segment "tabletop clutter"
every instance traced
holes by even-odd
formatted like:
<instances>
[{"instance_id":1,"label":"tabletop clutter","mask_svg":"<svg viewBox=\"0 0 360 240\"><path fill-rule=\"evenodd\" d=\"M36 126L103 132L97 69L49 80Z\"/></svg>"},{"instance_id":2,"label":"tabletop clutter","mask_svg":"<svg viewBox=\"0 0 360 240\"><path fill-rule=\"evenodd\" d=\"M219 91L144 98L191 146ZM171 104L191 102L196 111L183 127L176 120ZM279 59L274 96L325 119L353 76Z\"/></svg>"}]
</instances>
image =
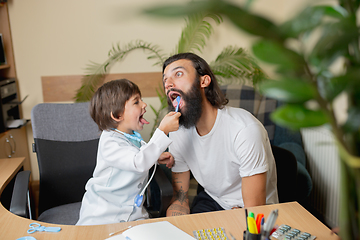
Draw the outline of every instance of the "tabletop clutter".
<instances>
[{"instance_id":1,"label":"tabletop clutter","mask_svg":"<svg viewBox=\"0 0 360 240\"><path fill-rule=\"evenodd\" d=\"M245 213L247 229L244 231L244 235L243 239L246 240L268 240L273 232L274 232L278 229L275 227L275 223L278 216L278 209L272 210L266 221L265 220L264 214L260 213L255 216L254 212L250 212L246 209L245 208Z\"/></svg>"},{"instance_id":2,"label":"tabletop clutter","mask_svg":"<svg viewBox=\"0 0 360 240\"><path fill-rule=\"evenodd\" d=\"M317 237L307 232L302 232L301 230L297 229L285 224L279 226L274 224L278 217L278 209L272 210L266 222L265 219L264 214L260 213L255 216L253 212L249 212L245 208L245 212L247 228L243 235L243 240L267 240L271 239L284 240L292 239L290 240L313 240Z\"/></svg>"}]
</instances>

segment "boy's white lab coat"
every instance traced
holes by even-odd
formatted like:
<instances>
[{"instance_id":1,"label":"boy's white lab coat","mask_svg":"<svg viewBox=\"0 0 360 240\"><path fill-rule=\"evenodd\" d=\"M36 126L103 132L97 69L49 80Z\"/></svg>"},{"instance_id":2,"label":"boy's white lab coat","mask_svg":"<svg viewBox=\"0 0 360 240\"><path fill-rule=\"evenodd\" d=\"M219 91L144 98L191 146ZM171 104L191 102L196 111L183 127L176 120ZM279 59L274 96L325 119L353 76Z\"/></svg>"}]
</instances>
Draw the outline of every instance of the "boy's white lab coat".
<instances>
[{"instance_id":1,"label":"boy's white lab coat","mask_svg":"<svg viewBox=\"0 0 360 240\"><path fill-rule=\"evenodd\" d=\"M92 177L86 184L86 192L83 197L79 220L76 225L93 225L115 223L125 221L130 221L143 219L149 217L143 206L139 207L134 207L134 197L139 194L147 182L148 176L148 171L156 162L160 156L172 142L161 130L157 129L148 144L143 143L140 149L131 143L126 137L119 133L114 131L103 131L100 137L97 158L97 163Z\"/></svg>"}]
</instances>

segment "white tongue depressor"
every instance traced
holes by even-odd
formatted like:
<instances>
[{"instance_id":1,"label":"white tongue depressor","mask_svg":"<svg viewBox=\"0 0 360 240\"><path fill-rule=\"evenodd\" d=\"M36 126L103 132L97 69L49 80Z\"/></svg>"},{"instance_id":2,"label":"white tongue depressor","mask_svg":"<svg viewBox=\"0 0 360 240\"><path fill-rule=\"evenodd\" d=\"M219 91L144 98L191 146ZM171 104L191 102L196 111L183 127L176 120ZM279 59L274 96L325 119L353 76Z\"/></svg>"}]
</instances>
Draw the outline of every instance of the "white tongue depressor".
<instances>
[{"instance_id":1,"label":"white tongue depressor","mask_svg":"<svg viewBox=\"0 0 360 240\"><path fill-rule=\"evenodd\" d=\"M181 98L179 97L181 96L177 96L176 101L177 101L177 105L175 111L176 112L178 112Z\"/></svg>"}]
</instances>

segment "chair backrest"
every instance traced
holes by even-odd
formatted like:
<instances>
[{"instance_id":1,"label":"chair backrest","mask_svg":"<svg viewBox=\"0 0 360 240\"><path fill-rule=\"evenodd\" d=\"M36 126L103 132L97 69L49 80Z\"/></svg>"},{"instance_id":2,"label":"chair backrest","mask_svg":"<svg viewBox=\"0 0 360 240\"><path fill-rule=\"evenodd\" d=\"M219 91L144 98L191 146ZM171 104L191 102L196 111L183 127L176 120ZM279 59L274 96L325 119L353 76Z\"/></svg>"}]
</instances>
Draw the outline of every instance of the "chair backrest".
<instances>
[{"instance_id":1,"label":"chair backrest","mask_svg":"<svg viewBox=\"0 0 360 240\"><path fill-rule=\"evenodd\" d=\"M32 109L31 116L34 141L34 145L33 149L37 155L40 177L39 202L39 215L44 211L50 208L61 205L81 201L85 190L85 185L87 181L92 175L96 162L97 149L99 138L101 133L89 113L89 102L84 103L76 103L66 104L46 103L38 104Z\"/></svg>"},{"instance_id":2,"label":"chair backrest","mask_svg":"<svg viewBox=\"0 0 360 240\"><path fill-rule=\"evenodd\" d=\"M244 85L235 84L231 85L225 85L219 86L229 100L228 106L242 108L248 111L254 115L264 126L268 133L269 139L272 142L274 138L275 129L275 125L270 119L270 113L276 109L277 101L273 99L266 97L257 92L253 87Z\"/></svg>"}]
</instances>

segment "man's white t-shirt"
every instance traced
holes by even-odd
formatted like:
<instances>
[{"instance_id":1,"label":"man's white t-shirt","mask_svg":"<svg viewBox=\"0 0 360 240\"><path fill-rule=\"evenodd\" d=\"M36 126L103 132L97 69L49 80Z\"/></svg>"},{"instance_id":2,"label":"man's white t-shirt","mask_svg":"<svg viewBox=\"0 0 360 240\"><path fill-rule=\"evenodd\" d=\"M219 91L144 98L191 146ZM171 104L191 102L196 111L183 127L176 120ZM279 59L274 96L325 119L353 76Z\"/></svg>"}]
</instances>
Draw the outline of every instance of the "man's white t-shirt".
<instances>
[{"instance_id":1,"label":"man's white t-shirt","mask_svg":"<svg viewBox=\"0 0 360 240\"><path fill-rule=\"evenodd\" d=\"M198 134L195 127L188 129L181 127L178 131L170 133L169 137L173 142L169 149L170 153L174 156L175 164L171 171L176 172L184 172L190 170L199 184L203 186L205 190L219 205L225 209L230 209L233 207L244 207L241 188L242 184L242 177L246 177L261 173L267 172L266 201L267 204L278 203L276 167L267 133L261 122L260 122L246 110L239 108L226 107L218 110L216 120L212 129L207 135L201 136Z\"/></svg>"}]
</instances>

